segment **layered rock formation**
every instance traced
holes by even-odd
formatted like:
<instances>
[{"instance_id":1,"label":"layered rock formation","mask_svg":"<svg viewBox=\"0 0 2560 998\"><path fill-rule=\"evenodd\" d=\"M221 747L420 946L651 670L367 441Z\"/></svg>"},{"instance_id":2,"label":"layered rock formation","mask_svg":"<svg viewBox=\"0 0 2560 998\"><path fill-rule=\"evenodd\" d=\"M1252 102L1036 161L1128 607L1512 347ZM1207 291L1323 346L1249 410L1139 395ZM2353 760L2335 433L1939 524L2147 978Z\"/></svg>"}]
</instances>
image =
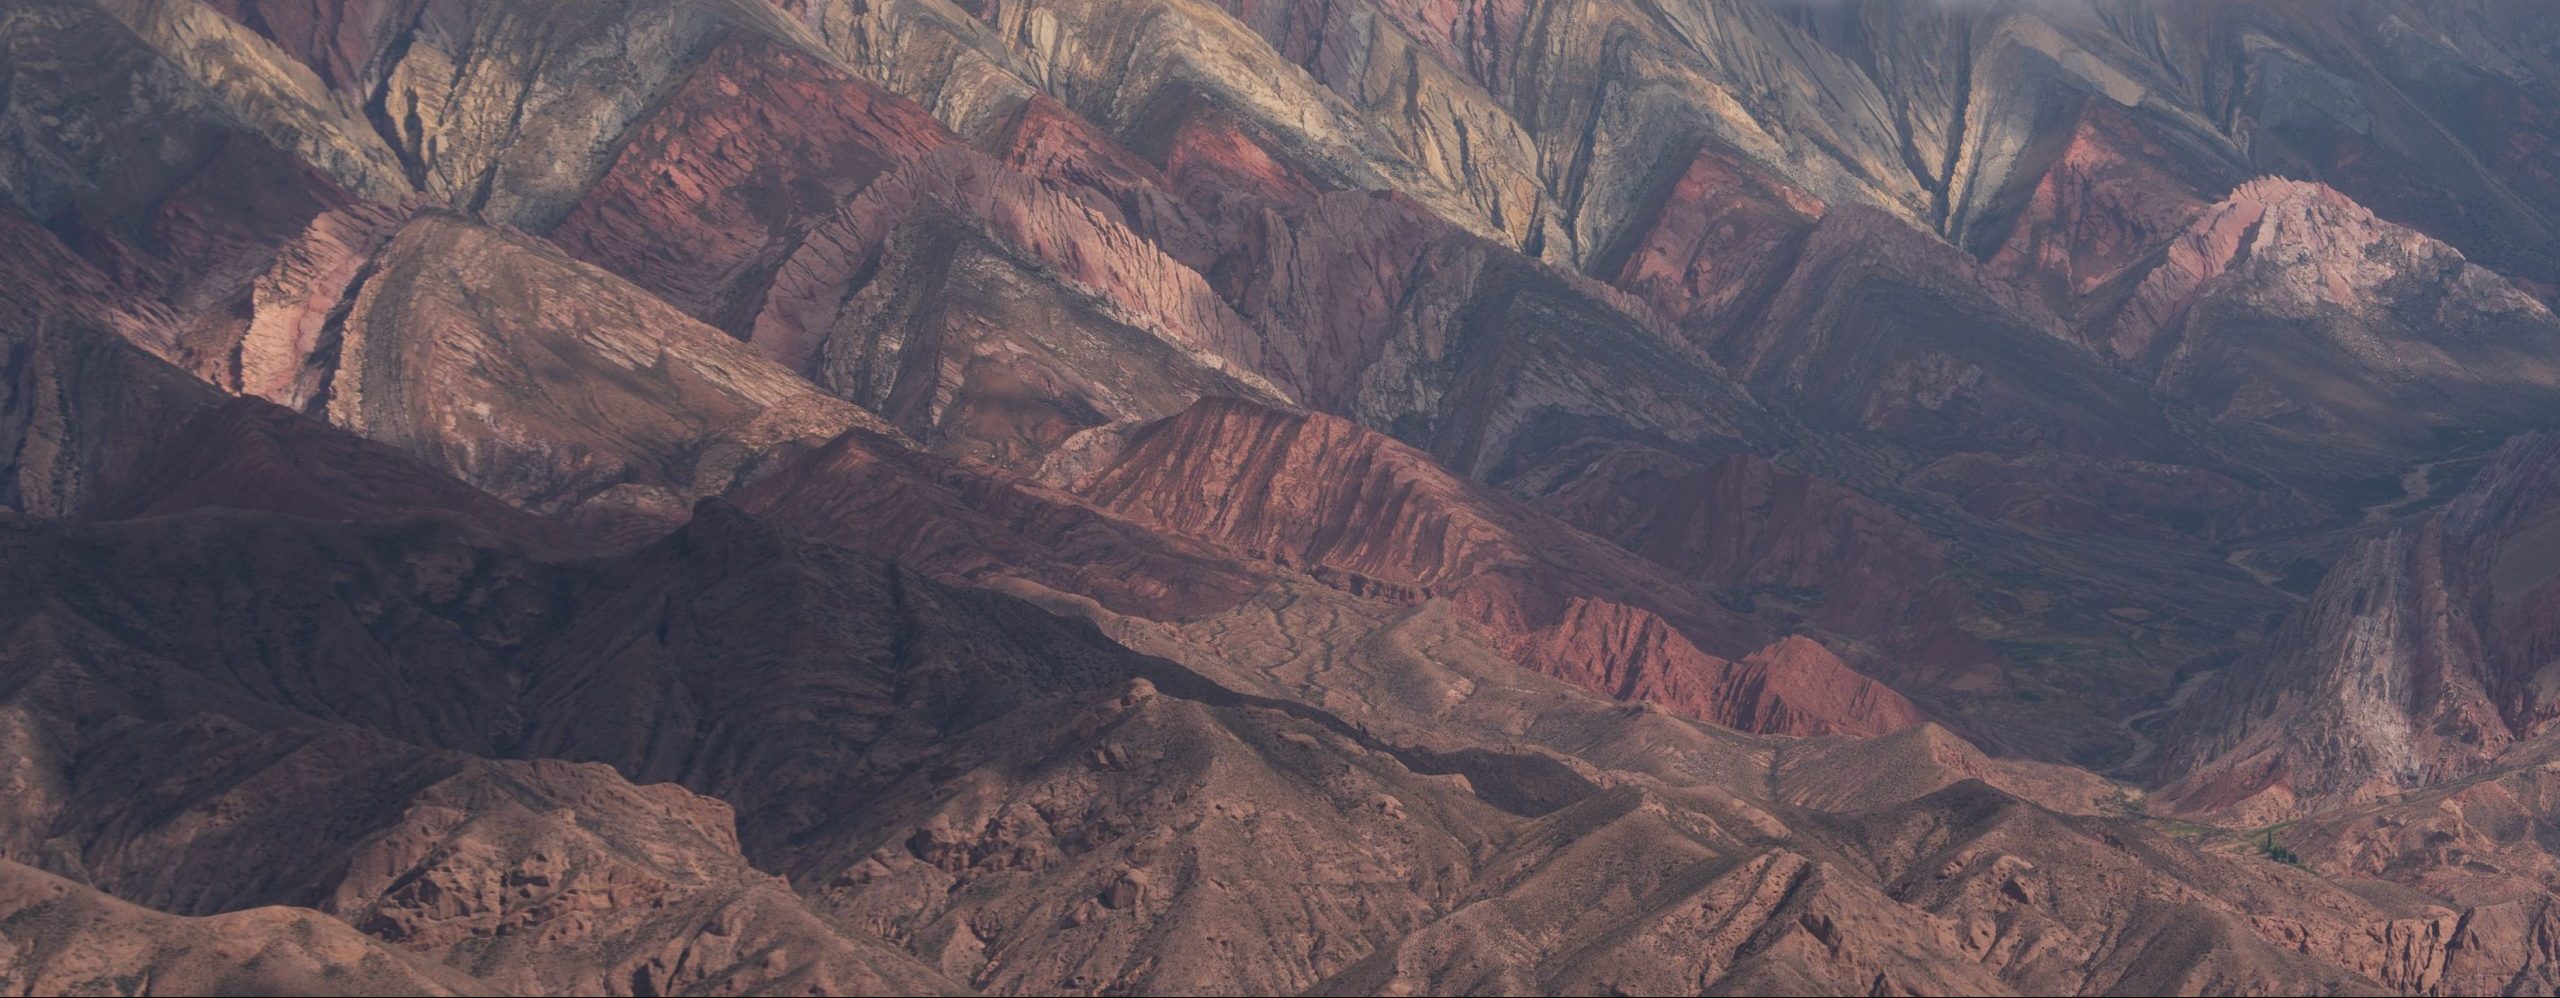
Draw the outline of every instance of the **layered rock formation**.
<instances>
[{"instance_id":1,"label":"layered rock formation","mask_svg":"<svg viewBox=\"0 0 2560 998\"><path fill-rule=\"evenodd\" d=\"M741 33L712 51L656 109L624 139L614 163L582 196L549 236L567 251L628 277L696 318L742 335L786 253L838 205L880 176L950 140L943 128L922 110L818 59L754 35Z\"/></svg>"},{"instance_id":2,"label":"layered rock formation","mask_svg":"<svg viewBox=\"0 0 2560 998\"><path fill-rule=\"evenodd\" d=\"M1793 735L1849 734L1874 736L1920 722L1920 712L1888 688L1854 672L1812 638L1790 637L1734 663L1703 653L1658 618L1630 607L1585 599L1569 605L1559 622L1528 637L1517 653L1527 665L1617 697L1663 704L1683 713L1745 731Z\"/></svg>"},{"instance_id":3,"label":"layered rock formation","mask_svg":"<svg viewBox=\"0 0 2560 998\"><path fill-rule=\"evenodd\" d=\"M1251 557L1305 570L1354 592L1377 591L1409 598L1448 598L1501 630L1518 631L1553 623L1574 592L1618 592L1691 619L1703 633L1751 635L1745 626L1684 593L1643 561L1536 515L1508 496L1443 471L1420 452L1336 418L1284 412L1234 400L1205 400L1181 415L1134 434L1118 458L1078 487L1080 494L1169 532L1193 533L1222 542Z\"/></svg>"},{"instance_id":4,"label":"layered rock formation","mask_svg":"<svg viewBox=\"0 0 2560 998\"><path fill-rule=\"evenodd\" d=\"M440 0L44 0L0 13L0 589L0 978L32 989L655 993L1183 992L2542 993L2560 972L2551 822L2554 697L2553 415L2560 390L2553 16L2519 3L2002 4L1052 0L457 3Z\"/></svg>"},{"instance_id":5,"label":"layered rock formation","mask_svg":"<svg viewBox=\"0 0 2560 998\"><path fill-rule=\"evenodd\" d=\"M2330 187L2262 178L2243 184L2176 233L2159 265L2139 279L2109 325L2102 348L2152 374L2156 391L2195 402L2220 420L2265 425L2301 451L2419 453L2448 429L2489 430L2528 424L2560 372L2549 353L2560 325L2546 305L2439 241L2387 223Z\"/></svg>"},{"instance_id":6,"label":"layered rock formation","mask_svg":"<svg viewBox=\"0 0 2560 998\"><path fill-rule=\"evenodd\" d=\"M2224 681L2231 690L2214 711L2189 718L2181 781L2172 788L2182 807L2277 819L2391 799L2403 792L2476 776L2512 755L2527 757L2560 710L2551 662L2560 553L2551 548L2556 515L2549 500L2560 451L2549 437L2514 440L2496 454L2469 489L2426 518L2361 541L2338 561L2307 604Z\"/></svg>"}]
</instances>

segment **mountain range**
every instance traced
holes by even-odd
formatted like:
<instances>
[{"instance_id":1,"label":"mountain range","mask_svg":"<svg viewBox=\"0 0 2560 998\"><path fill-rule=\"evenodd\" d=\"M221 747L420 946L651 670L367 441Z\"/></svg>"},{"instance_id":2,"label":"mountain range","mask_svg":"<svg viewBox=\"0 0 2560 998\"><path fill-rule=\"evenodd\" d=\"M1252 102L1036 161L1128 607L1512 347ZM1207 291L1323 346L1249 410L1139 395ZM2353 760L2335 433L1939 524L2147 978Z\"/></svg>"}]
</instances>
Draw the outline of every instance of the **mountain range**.
<instances>
[{"instance_id":1,"label":"mountain range","mask_svg":"<svg viewBox=\"0 0 2560 998\"><path fill-rule=\"evenodd\" d=\"M0 990L12 993L803 994L2552 994L2560 966L2560 4L2485 0L8 0L0 13Z\"/></svg>"}]
</instances>

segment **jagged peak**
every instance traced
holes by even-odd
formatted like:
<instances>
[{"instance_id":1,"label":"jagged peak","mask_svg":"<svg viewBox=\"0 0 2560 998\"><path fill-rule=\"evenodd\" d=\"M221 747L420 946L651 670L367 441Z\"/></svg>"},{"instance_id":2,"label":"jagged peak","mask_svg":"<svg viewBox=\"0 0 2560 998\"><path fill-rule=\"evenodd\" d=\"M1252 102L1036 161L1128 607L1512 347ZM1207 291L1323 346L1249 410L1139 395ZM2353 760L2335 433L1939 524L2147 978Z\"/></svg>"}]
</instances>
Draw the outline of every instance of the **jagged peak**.
<instances>
[{"instance_id":1,"label":"jagged peak","mask_svg":"<svg viewBox=\"0 0 2560 998\"><path fill-rule=\"evenodd\" d=\"M2235 267L2244 259L2264 259L2279 267L2318 263L2333 271L2363 263L2375 266L2404 266L2422 260L2459 265L2466 263L2460 250L2422 231L2384 219L2346 193L2321 182L2265 174L2242 183L2190 224L2188 234L2203 233L2237 224L2247 227L2243 242L2231 242L2222 267ZM2330 283L2329 291L2361 297L2375 282Z\"/></svg>"},{"instance_id":2,"label":"jagged peak","mask_svg":"<svg viewBox=\"0 0 2560 998\"><path fill-rule=\"evenodd\" d=\"M2121 358L2151 353L2197 298L2226 289L2269 315L2296 318L2375 309L2390 297L2388 286L2403 275L2427 275L2428 284L2470 312L2549 320L2550 309L2504 277L2467 261L2461 251L2426 233L2380 217L2352 197L2324 183L2276 176L2259 176L2241 184L2189 221L2169 242L2157 265L2144 275L2113 329L2110 342Z\"/></svg>"},{"instance_id":3,"label":"jagged peak","mask_svg":"<svg viewBox=\"0 0 2560 998\"><path fill-rule=\"evenodd\" d=\"M1534 667L1624 699L1654 702L1687 715L1746 732L1791 735L1878 735L1923 723L1923 714L1896 692L1849 667L1817 639L1799 633L1780 637L1738 662L1703 651L1655 612L1605 599L1574 596L1554 626L1513 640L1514 654Z\"/></svg>"},{"instance_id":4,"label":"jagged peak","mask_svg":"<svg viewBox=\"0 0 2560 998\"><path fill-rule=\"evenodd\" d=\"M2226 205L2249 204L2268 206L2292 202L2313 201L2354 207L2369 219L2372 215L2343 193L2323 183L2278 175L2268 174L2251 178L2234 187L2221 203Z\"/></svg>"}]
</instances>

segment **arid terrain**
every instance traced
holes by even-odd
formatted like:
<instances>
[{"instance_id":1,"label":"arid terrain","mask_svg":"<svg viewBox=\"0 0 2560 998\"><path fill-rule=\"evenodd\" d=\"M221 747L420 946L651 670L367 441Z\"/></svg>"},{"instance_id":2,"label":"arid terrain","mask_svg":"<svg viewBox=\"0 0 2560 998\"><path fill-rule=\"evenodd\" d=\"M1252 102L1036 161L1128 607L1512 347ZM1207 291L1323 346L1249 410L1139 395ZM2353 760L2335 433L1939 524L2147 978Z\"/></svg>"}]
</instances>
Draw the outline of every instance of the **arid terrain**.
<instances>
[{"instance_id":1,"label":"arid terrain","mask_svg":"<svg viewBox=\"0 0 2560 998\"><path fill-rule=\"evenodd\" d=\"M2474 0L0 0L0 994L2554 994L2560 969L2560 3Z\"/></svg>"}]
</instances>

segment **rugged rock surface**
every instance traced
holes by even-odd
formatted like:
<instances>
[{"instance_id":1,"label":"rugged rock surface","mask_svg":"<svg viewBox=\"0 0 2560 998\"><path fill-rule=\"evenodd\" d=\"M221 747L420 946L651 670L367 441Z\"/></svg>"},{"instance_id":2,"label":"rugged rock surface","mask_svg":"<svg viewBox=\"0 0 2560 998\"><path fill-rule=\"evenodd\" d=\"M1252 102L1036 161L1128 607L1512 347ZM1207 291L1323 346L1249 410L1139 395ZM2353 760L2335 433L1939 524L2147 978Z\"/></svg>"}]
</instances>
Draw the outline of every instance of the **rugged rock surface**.
<instances>
[{"instance_id":1,"label":"rugged rock surface","mask_svg":"<svg viewBox=\"0 0 2560 998\"><path fill-rule=\"evenodd\" d=\"M1711 348L1719 360L1762 399L1789 406L1817 426L1882 435L1928 453L1961 449L2090 451L2156 459L2180 452L2168 420L2134 383L2056 340L2058 319L2031 300L1983 279L1978 263L1920 231L1872 210L1842 208L1827 213L1808 236L1802 258L1755 324L1731 326Z\"/></svg>"},{"instance_id":2,"label":"rugged rock surface","mask_svg":"<svg viewBox=\"0 0 2560 998\"><path fill-rule=\"evenodd\" d=\"M407 223L380 251L369 278L343 289L334 339L316 342L300 364L321 370L321 387L306 404L340 426L411 452L484 490L529 508L552 513L595 503L607 510L678 516L693 497L722 490L796 443L815 444L870 418L815 390L730 338L636 289L523 236L430 210Z\"/></svg>"},{"instance_id":3,"label":"rugged rock surface","mask_svg":"<svg viewBox=\"0 0 2560 998\"><path fill-rule=\"evenodd\" d=\"M15 524L10 563L60 549L46 594L14 603L12 731L32 752L9 828L16 853L176 911L221 910L274 897L334 913L389 945L514 989L631 991L704 987L931 990L944 978L994 990L1354 987L1385 973L1429 991L1669 972L1703 987L1950 981L1981 990L2213 989L2312 980L2346 991L2402 972L2361 961L2353 940L2438 916L2361 900L2287 867L2197 851L2119 817L2065 818L2014 793L2085 811L2110 806L2068 780L1982 759L1935 729L1868 743L1763 741L1625 708L1517 669L1450 616L1373 614L1374 603L1313 589L1351 614L1314 627L1272 619L1315 662L1263 658L1240 633L1186 638L1131 619L1167 652L1207 637L1207 672L1125 651L1096 632L991 593L943 588L860 556L796 541L714 505L666 543L607 563L543 563L427 525L343 526L220 513L84 527ZM356 615L421 636L377 644L390 657L457 664L455 640L483 647L478 675L521 678L474 692L420 671L275 685L254 645L176 661L151 649L235 616L214 611L243 580L292 580L299 616ZM402 589L341 594L327 575L224 567L240 557L304 560L329 548L410 566ZM100 601L98 581L133 577L116 563L184 551L205 562L189 587ZM603 759L602 766L478 759L431 743L473 744L472 728L432 718L480 697L455 720L516 718L496 752ZM1404 698L1398 687L1432 675L1457 683L1457 697ZM1603 939L1609 951L1689 953L1681 962L1587 959ZM1361 727L1279 690L1367 711ZM1978 946L1998 960L1945 963L1941 945ZM387 711L345 696L363 688L398 690ZM1465 939L1520 948L1498 969ZM1618 769L1560 754L1551 743L1645 768ZM1508 716L1532 725L1488 745Z\"/></svg>"},{"instance_id":4,"label":"rugged rock surface","mask_svg":"<svg viewBox=\"0 0 2560 998\"><path fill-rule=\"evenodd\" d=\"M12 987L590 992L2546 992L2555 972L2550 487L2552 419L2560 257L2552 14L2517 3L1718 3L1348 0L671 0L529 4L404 0L43 0L0 10L0 569L0 971Z\"/></svg>"},{"instance_id":5,"label":"rugged rock surface","mask_svg":"<svg viewBox=\"0 0 2560 998\"><path fill-rule=\"evenodd\" d=\"M1742 602L1771 615L1783 615L1879 649L1881 664L1899 674L1955 674L1986 669L1997 657L1960 627L1981 612L1949 572L1947 548L1901 514L1834 483L1783 468L1755 456L1737 453L1706 467L1648 449L1622 446L1605 450L1576 478L1538 501L1538 507L1718 592L1726 603Z\"/></svg>"},{"instance_id":6,"label":"rugged rock surface","mask_svg":"<svg viewBox=\"0 0 2560 998\"><path fill-rule=\"evenodd\" d=\"M1657 617L1643 611L1595 599L1580 599L1569 605L1558 622L1525 638L1516 653L1526 665L1618 698L1660 704L1682 713L1744 731L1793 735L1845 734L1876 735L1920 722L1920 712L1883 685L1855 673L1817 642L1803 637L1787 638L1735 663L1704 653Z\"/></svg>"},{"instance_id":7,"label":"rugged rock surface","mask_svg":"<svg viewBox=\"0 0 2560 998\"><path fill-rule=\"evenodd\" d=\"M742 31L712 51L655 110L624 137L612 166L586 191L549 237L568 252L627 277L703 321L743 336L784 256L836 207L881 175L950 140L943 128L922 110L818 59Z\"/></svg>"},{"instance_id":8,"label":"rugged rock surface","mask_svg":"<svg viewBox=\"0 0 2560 998\"><path fill-rule=\"evenodd\" d=\"M1733 451L1747 438L1783 437L1771 416L1710 361L1666 332L1662 319L1636 299L1610 286L1529 260L1428 217L1417 204L1399 196L1343 191L1319 196L1275 219L1263 245L1223 265L1238 308L1276 342L1272 352L1298 373L1289 381L1301 402L1393 435L1470 477L1503 483L1536 474L1559 446L1585 438L1662 438L1684 451L1703 454Z\"/></svg>"},{"instance_id":9,"label":"rugged rock surface","mask_svg":"<svg viewBox=\"0 0 2560 998\"><path fill-rule=\"evenodd\" d=\"M154 470L145 460L187 420L222 403L224 397L73 313L36 307L11 317L21 332L6 340L0 358L0 506L39 516L74 516L117 502L116 492L127 482Z\"/></svg>"},{"instance_id":10,"label":"rugged rock surface","mask_svg":"<svg viewBox=\"0 0 2560 998\"><path fill-rule=\"evenodd\" d=\"M9 928L7 948L0 950L0 973L14 987L33 993L118 993L142 989L186 993L249 991L273 994L394 993L441 995L499 994L479 982L410 957L317 912L265 907L198 918L176 916L135 905L11 861L0 860L0 925Z\"/></svg>"},{"instance_id":11,"label":"rugged rock surface","mask_svg":"<svg viewBox=\"0 0 2560 998\"><path fill-rule=\"evenodd\" d=\"M2443 432L2487 432L2530 423L2560 372L2552 354L2560 327L2547 306L2439 241L2387 223L2331 188L2262 178L2242 185L2176 234L2162 262L2139 280L2105 335L2104 348L2152 374L2157 391L2193 401L2221 420L2263 424L2299 450L2420 452Z\"/></svg>"},{"instance_id":12,"label":"rugged rock surface","mask_svg":"<svg viewBox=\"0 0 2560 998\"><path fill-rule=\"evenodd\" d=\"M2226 689L2183 723L2184 749L2172 759L2173 797L2183 808L2272 820L2389 799L2403 792L2474 776L2512 752L2529 752L2560 712L2551 663L2560 573L2550 497L2560 450L2547 436L2529 436L2503 447L2468 490L2425 519L2364 540L2336 563L2309 602L2270 640L2221 681Z\"/></svg>"},{"instance_id":13,"label":"rugged rock surface","mask_svg":"<svg viewBox=\"0 0 2560 998\"><path fill-rule=\"evenodd\" d=\"M1792 639L1752 652L1764 631L1661 568L1535 513L1507 496L1448 474L1411 449L1328 416L1292 414L1228 400L1211 400L1133 435L1118 460L1093 475L1078 491L1099 504L1167 532L1197 536L1350 592L1398 601L1444 599L1497 634L1513 637L1522 663L1615 697L1645 700L1746 731L1789 733L1876 733L1916 722L1921 714L1894 692L1855 673L1812 639ZM1732 661L1700 650L1693 639L1730 652Z\"/></svg>"},{"instance_id":14,"label":"rugged rock surface","mask_svg":"<svg viewBox=\"0 0 2560 998\"><path fill-rule=\"evenodd\" d=\"M1096 601L1121 612L1177 618L1231 607L1252 591L1266 573L1228 553L1178 535L1161 533L1051 488L989 474L981 467L914 450L885 435L855 431L841 436L808 458L735 492L734 498L742 507L795 529L956 581L986 585L1023 583Z\"/></svg>"},{"instance_id":15,"label":"rugged rock surface","mask_svg":"<svg viewBox=\"0 0 2560 998\"><path fill-rule=\"evenodd\" d=\"M1265 379L1262 340L1195 274L1119 223L1111 212L957 146L883 179L841 208L791 248L748 332L757 348L830 391L882 413L909 435L960 454L1014 466L1033 463L1084 429L1168 415L1202 393L1244 394L1276 401L1288 397Z\"/></svg>"},{"instance_id":16,"label":"rugged rock surface","mask_svg":"<svg viewBox=\"0 0 2560 998\"><path fill-rule=\"evenodd\" d=\"M1119 457L1076 488L1086 498L1164 529L1216 539L1251 557L1341 580L1342 588L1450 598L1499 627L1516 630L1552 622L1574 590L1601 588L1614 573L1622 589L1656 588L1655 601L1676 601L1676 590L1638 559L1543 519L1503 494L1450 474L1410 447L1333 417L1272 409L1239 400L1211 399L1132 435ZM1692 613L1704 622L1723 620L1701 607Z\"/></svg>"},{"instance_id":17,"label":"rugged rock surface","mask_svg":"<svg viewBox=\"0 0 2560 998\"><path fill-rule=\"evenodd\" d=\"M1825 205L1737 156L1703 145L1667 192L1650 227L1636 233L1611 282L1640 296L1652 307L1677 322L1691 339L1707 347L1725 327L1751 323L1788 273ZM1597 261L1593 269L1605 275L1609 262Z\"/></svg>"}]
</instances>

